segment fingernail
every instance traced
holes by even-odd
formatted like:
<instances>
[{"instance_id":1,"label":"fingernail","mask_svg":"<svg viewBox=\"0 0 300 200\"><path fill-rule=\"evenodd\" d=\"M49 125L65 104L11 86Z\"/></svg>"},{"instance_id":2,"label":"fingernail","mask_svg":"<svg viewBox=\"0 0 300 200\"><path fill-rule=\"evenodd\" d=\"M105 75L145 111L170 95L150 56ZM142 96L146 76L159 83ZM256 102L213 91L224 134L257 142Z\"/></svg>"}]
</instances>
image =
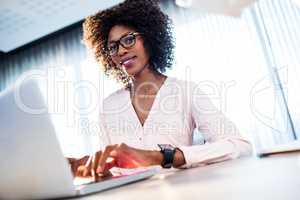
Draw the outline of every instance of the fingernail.
<instances>
[{"instance_id":1,"label":"fingernail","mask_svg":"<svg viewBox=\"0 0 300 200\"><path fill-rule=\"evenodd\" d=\"M102 167L99 166L97 169L97 173L102 173L103 169L102 171Z\"/></svg>"},{"instance_id":2,"label":"fingernail","mask_svg":"<svg viewBox=\"0 0 300 200\"><path fill-rule=\"evenodd\" d=\"M88 174L88 169L84 169L83 174L83 176L87 176Z\"/></svg>"}]
</instances>

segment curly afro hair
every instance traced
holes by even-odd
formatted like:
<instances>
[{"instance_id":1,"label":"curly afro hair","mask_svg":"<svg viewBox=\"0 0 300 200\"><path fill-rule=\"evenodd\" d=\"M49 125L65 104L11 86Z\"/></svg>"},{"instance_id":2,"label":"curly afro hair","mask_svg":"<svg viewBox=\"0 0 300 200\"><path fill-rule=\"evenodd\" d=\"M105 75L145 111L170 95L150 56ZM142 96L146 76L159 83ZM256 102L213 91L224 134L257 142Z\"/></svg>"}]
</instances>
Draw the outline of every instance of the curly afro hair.
<instances>
[{"instance_id":1,"label":"curly afro hair","mask_svg":"<svg viewBox=\"0 0 300 200\"><path fill-rule=\"evenodd\" d=\"M155 72L165 72L167 68L171 68L174 58L174 44L171 19L165 14L161 10L158 3L158 0L127 0L109 9L106 9L86 18L83 24L83 40L87 47L91 49L95 55L97 61L103 68L106 75L111 75L119 82L123 83L125 87L129 88L132 78L125 71L114 64L107 52L108 35L112 27L116 25L123 25L131 28L138 32L143 33L144 45L149 54L150 62L150 69Z\"/></svg>"}]
</instances>

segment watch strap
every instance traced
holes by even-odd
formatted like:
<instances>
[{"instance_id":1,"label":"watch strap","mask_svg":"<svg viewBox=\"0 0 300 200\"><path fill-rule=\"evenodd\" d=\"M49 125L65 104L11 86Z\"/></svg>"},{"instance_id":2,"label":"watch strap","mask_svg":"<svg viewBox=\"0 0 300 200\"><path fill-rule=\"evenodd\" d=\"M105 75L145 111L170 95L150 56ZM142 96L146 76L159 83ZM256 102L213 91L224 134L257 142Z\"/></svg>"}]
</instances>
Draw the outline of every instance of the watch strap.
<instances>
[{"instance_id":1,"label":"watch strap","mask_svg":"<svg viewBox=\"0 0 300 200\"><path fill-rule=\"evenodd\" d=\"M158 144L159 148L160 146L161 151L160 151L163 155L163 160L161 164L162 167L165 168L171 168L173 165L174 156L176 151L176 150L177 149L172 146L167 144L167 145L162 144Z\"/></svg>"}]
</instances>

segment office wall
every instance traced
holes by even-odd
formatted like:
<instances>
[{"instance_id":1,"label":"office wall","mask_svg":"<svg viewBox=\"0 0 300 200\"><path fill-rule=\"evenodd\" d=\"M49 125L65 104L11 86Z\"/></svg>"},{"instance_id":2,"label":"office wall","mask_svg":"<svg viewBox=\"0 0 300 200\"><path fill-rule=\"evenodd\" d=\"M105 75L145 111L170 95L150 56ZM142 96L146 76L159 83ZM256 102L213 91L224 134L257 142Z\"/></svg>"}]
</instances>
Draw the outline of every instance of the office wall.
<instances>
[{"instance_id":1,"label":"office wall","mask_svg":"<svg viewBox=\"0 0 300 200\"><path fill-rule=\"evenodd\" d=\"M0 90L2 90L8 86L13 83L16 78L24 72L30 69L45 69L49 67L57 67L70 66L74 67L75 71L79 69L79 65L80 61L86 58L86 50L81 42L82 32L81 24L77 24L64 30L42 39L3 56L0 61L0 69L2 70L0 82Z\"/></svg>"}]
</instances>

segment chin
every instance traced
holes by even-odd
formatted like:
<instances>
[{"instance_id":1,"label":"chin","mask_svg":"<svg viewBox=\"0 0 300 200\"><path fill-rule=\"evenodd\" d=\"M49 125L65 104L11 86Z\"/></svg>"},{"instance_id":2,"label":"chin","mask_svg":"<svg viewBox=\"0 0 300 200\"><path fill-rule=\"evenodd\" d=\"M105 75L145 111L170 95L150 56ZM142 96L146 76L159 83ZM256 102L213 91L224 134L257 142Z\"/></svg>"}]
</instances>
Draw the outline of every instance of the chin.
<instances>
[{"instance_id":1,"label":"chin","mask_svg":"<svg viewBox=\"0 0 300 200\"><path fill-rule=\"evenodd\" d=\"M136 74L136 71L131 69L124 69L128 75L134 76L132 75Z\"/></svg>"},{"instance_id":2,"label":"chin","mask_svg":"<svg viewBox=\"0 0 300 200\"><path fill-rule=\"evenodd\" d=\"M139 73L136 71L132 71L128 70L126 71L128 75L133 76L137 75Z\"/></svg>"},{"instance_id":3,"label":"chin","mask_svg":"<svg viewBox=\"0 0 300 200\"><path fill-rule=\"evenodd\" d=\"M129 75L134 76L139 73L142 72L140 71L142 70L135 67L131 67L133 68L125 69L125 70Z\"/></svg>"}]
</instances>

